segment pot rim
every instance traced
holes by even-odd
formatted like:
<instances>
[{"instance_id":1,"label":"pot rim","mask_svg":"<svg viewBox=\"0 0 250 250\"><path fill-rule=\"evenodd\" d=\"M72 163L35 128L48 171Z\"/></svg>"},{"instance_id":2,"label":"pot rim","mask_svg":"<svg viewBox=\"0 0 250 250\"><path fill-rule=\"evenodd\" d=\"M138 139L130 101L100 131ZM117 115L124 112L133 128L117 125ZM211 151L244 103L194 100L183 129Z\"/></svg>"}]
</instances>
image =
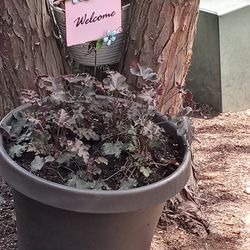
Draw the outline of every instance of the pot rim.
<instances>
[{"instance_id":1,"label":"pot rim","mask_svg":"<svg viewBox=\"0 0 250 250\"><path fill-rule=\"evenodd\" d=\"M185 149L183 160L179 167L169 176L159 181L149 185L127 190L112 190L108 191L104 190L83 190L52 182L37 176L26 170L14 161L8 154L4 148L2 135L0 132L0 173L13 188L29 197L51 206L78 212L90 212L102 213L104 212L109 213L126 212L149 207L154 204L159 204L176 195L186 184L189 178L191 169L191 152L184 137L181 137L182 142ZM31 106L31 104L25 104L18 107L7 114L0 123L0 126L8 123L14 113L25 110ZM146 200L146 192L152 195L150 200ZM112 204L113 200L117 200L118 204ZM174 131L175 129L172 124L171 126ZM130 200L132 203L126 205ZM167 118L162 118L168 122Z\"/></svg>"},{"instance_id":2,"label":"pot rim","mask_svg":"<svg viewBox=\"0 0 250 250\"><path fill-rule=\"evenodd\" d=\"M63 14L65 14L65 9L58 7L54 5L54 0L48 0L50 5L54 10L59 12ZM122 9L123 11L128 8L131 4L132 3L128 3L128 4L122 6Z\"/></svg>"}]
</instances>

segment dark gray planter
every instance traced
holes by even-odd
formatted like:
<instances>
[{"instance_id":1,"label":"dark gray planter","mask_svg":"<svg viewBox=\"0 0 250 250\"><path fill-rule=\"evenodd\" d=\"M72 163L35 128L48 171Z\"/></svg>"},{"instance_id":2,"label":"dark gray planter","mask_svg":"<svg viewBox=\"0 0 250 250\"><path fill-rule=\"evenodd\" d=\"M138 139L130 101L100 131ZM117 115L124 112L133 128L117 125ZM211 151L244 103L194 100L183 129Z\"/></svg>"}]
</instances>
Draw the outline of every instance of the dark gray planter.
<instances>
[{"instance_id":1,"label":"dark gray planter","mask_svg":"<svg viewBox=\"0 0 250 250\"><path fill-rule=\"evenodd\" d=\"M168 177L156 183L147 186L124 191L105 191L79 190L51 182L45 180L36 176L22 168L9 157L4 148L2 135L0 135L0 174L6 180L13 190L17 222L19 250L149 250L154 232L166 200L174 196L184 187L188 180L190 175L190 170L191 154L183 137L178 137L174 126L167 121L163 126L168 132L177 138L184 160L178 169ZM2 121L1 124L8 124L12 117L13 113L27 108L27 106L21 106L8 114Z\"/></svg>"}]
</instances>

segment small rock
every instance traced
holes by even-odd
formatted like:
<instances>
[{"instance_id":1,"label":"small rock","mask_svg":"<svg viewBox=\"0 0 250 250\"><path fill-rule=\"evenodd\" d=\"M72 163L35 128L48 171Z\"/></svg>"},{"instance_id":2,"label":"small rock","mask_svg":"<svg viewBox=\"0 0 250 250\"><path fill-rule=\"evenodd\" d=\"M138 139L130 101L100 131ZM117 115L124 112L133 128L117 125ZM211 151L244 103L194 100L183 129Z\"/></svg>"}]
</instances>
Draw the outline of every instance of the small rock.
<instances>
[{"instance_id":1,"label":"small rock","mask_svg":"<svg viewBox=\"0 0 250 250\"><path fill-rule=\"evenodd\" d=\"M246 225L250 225L250 212L248 212L245 218L245 221Z\"/></svg>"},{"instance_id":2,"label":"small rock","mask_svg":"<svg viewBox=\"0 0 250 250\"><path fill-rule=\"evenodd\" d=\"M247 187L246 185L245 192L246 194L250 194L250 185L248 185Z\"/></svg>"}]
</instances>

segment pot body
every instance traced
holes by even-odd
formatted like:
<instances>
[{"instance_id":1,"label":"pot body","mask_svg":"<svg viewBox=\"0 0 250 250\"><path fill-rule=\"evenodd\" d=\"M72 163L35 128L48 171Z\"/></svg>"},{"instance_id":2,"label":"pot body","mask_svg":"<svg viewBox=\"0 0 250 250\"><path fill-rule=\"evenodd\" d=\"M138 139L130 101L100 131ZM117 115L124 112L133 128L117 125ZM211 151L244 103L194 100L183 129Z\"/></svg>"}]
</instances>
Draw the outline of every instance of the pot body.
<instances>
[{"instance_id":1,"label":"pot body","mask_svg":"<svg viewBox=\"0 0 250 250\"><path fill-rule=\"evenodd\" d=\"M149 250L152 238L164 205L163 203L146 209L124 213L112 214L104 214L82 213L64 210L46 205L29 198L14 190L15 211L16 211L18 234L18 242L19 250L109 250Z\"/></svg>"},{"instance_id":2,"label":"pot body","mask_svg":"<svg viewBox=\"0 0 250 250\"><path fill-rule=\"evenodd\" d=\"M51 182L36 176L24 169L11 159L5 150L2 136L0 132L0 175L6 180L13 190L17 224L19 250L149 250L153 235L162 211L165 201L176 195L186 184L189 178L191 169L191 154L186 143L185 138L177 136L175 127L159 114L159 120L156 116L156 121L161 123L164 129L175 138L180 147L180 151L183 156L183 160L178 169L166 178L150 185L129 190L116 191L88 190L80 190ZM11 112L1 121L0 125L8 125L12 118L13 114L29 108L26 104Z\"/></svg>"},{"instance_id":3,"label":"pot body","mask_svg":"<svg viewBox=\"0 0 250 250\"><path fill-rule=\"evenodd\" d=\"M116 41L111 44L113 45L108 46L104 43L102 48L96 51L96 62L95 59L95 54L93 50L90 54L89 49L89 42L82 44L72 46L68 47L69 53L74 60L79 63L88 66L95 66L95 61L97 65L107 65L114 64L120 62L125 41L125 35L127 28L130 4L129 4L122 7L122 32L116 35ZM49 0L50 5L54 15L56 23L64 40L66 41L66 28L65 11L60 8L54 6L53 3L54 0Z\"/></svg>"}]
</instances>

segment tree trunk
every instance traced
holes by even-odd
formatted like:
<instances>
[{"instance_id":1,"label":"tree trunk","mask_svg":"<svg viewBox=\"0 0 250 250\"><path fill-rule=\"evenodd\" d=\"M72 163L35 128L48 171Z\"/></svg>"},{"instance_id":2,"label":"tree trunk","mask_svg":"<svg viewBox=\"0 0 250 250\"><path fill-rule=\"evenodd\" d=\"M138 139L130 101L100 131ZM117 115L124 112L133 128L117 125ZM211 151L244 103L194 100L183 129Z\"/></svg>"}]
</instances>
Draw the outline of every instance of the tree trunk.
<instances>
[{"instance_id":1,"label":"tree trunk","mask_svg":"<svg viewBox=\"0 0 250 250\"><path fill-rule=\"evenodd\" d=\"M124 60L122 68L130 84L136 84L136 78L129 73L130 66L137 62L144 66L151 67L161 78L162 83L164 87L164 92L159 101L159 110L162 112L174 113L178 112L181 102L182 97L178 94L178 90L176 84L184 85L190 63L192 52L192 48L196 27L199 5L199 0L137 0L132 1L129 32L125 50Z\"/></svg>"},{"instance_id":2,"label":"tree trunk","mask_svg":"<svg viewBox=\"0 0 250 250\"><path fill-rule=\"evenodd\" d=\"M33 83L37 75L42 75L46 74L51 75L58 75L64 72L61 55L56 41L53 35L52 29L52 25L45 0L1 0L0 3L0 90L0 117L10 111L11 109L19 104L19 100L18 99L20 91L25 88L34 88Z\"/></svg>"},{"instance_id":3,"label":"tree trunk","mask_svg":"<svg viewBox=\"0 0 250 250\"><path fill-rule=\"evenodd\" d=\"M133 66L137 63L152 68L160 76L164 91L159 101L159 112L174 114L178 113L182 104L182 95L179 93L180 87L184 87L186 77L191 60L192 50L199 10L199 0L137 0L132 2L130 16L130 24L127 41L126 42L124 59L121 66L123 72L126 76L129 84L133 86L137 84L138 79L130 73L130 66ZM209 231L207 222L200 210L197 187L195 178L190 178L188 185L175 197L168 202L165 208L165 213L162 214L161 222L168 221L172 219L193 233L205 238Z\"/></svg>"}]
</instances>

